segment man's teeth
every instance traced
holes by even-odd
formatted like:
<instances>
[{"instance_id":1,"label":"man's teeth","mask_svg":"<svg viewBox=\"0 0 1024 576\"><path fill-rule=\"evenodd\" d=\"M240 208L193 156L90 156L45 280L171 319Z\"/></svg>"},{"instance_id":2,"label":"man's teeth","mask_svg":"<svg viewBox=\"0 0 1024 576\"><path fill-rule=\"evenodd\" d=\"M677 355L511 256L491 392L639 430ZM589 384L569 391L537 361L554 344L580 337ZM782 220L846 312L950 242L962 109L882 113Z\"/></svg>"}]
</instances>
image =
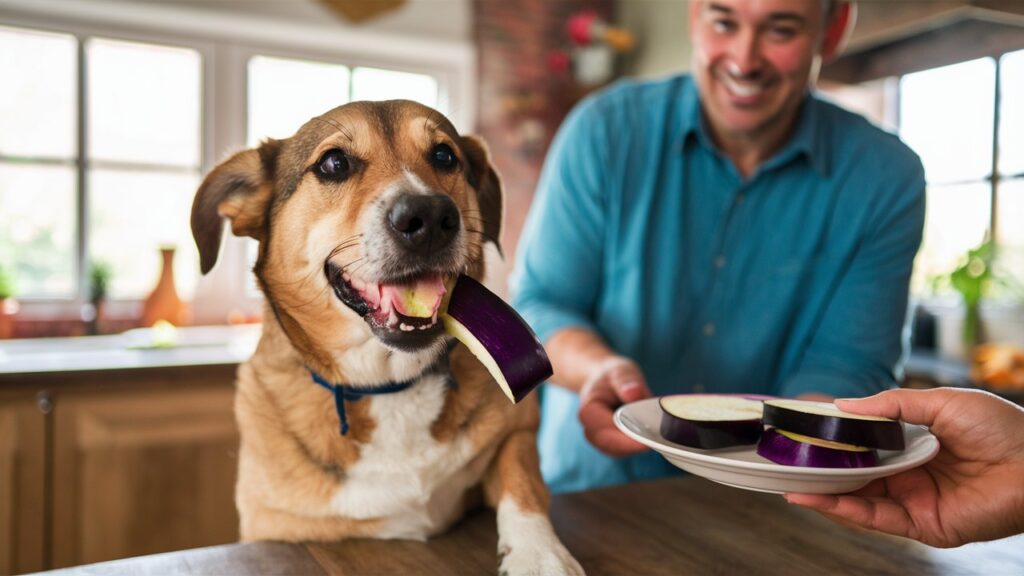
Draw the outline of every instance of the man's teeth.
<instances>
[{"instance_id":1,"label":"man's teeth","mask_svg":"<svg viewBox=\"0 0 1024 576\"><path fill-rule=\"evenodd\" d=\"M758 95L764 90L764 86L760 83L756 83L740 82L726 75L722 79L724 84L729 91L738 96L743 97L752 97Z\"/></svg>"}]
</instances>

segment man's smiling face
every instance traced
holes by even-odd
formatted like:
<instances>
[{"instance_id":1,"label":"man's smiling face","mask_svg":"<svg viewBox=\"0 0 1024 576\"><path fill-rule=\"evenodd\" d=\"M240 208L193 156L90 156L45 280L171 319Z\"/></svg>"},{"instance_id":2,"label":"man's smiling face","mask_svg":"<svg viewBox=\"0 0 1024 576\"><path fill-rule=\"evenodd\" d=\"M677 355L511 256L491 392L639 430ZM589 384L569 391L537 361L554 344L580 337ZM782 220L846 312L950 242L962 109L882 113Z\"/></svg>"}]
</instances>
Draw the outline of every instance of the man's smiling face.
<instances>
[{"instance_id":1,"label":"man's smiling face","mask_svg":"<svg viewBox=\"0 0 1024 576\"><path fill-rule=\"evenodd\" d=\"M690 30L694 48L692 69L700 90L704 110L715 134L754 137L763 130L780 122L787 123L793 119L809 86L816 78L821 59L821 48L826 22L823 2L819 0L708 0L690 3Z\"/></svg>"}]
</instances>

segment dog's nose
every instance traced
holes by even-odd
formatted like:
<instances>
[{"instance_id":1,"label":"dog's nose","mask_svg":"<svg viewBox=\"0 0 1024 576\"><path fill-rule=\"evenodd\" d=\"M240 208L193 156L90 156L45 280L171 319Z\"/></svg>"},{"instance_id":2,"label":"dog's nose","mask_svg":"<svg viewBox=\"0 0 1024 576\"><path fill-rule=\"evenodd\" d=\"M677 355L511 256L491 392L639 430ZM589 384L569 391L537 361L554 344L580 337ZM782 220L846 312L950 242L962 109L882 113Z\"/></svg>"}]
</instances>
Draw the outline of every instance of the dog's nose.
<instances>
[{"instance_id":1,"label":"dog's nose","mask_svg":"<svg viewBox=\"0 0 1024 576\"><path fill-rule=\"evenodd\" d=\"M459 212L454 202L447 196L438 194L430 195L415 194L402 196L392 204L387 213L388 221L394 237L407 248L425 253L435 251L448 245L454 238L460 227Z\"/></svg>"}]
</instances>

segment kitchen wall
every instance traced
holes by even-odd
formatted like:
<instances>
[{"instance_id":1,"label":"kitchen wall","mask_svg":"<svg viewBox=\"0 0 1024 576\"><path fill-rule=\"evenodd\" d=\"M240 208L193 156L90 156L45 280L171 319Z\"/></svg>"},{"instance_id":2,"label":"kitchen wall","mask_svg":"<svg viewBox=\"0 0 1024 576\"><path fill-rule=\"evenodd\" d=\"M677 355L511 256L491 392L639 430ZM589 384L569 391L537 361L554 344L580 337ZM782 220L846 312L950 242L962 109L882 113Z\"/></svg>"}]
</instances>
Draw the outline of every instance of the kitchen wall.
<instances>
[{"instance_id":1,"label":"kitchen wall","mask_svg":"<svg viewBox=\"0 0 1024 576\"><path fill-rule=\"evenodd\" d=\"M167 8L175 8L203 13L242 14L248 17L260 17L303 24L332 25L341 31L357 29L363 32L401 35L407 37L416 37L462 41L470 40L471 0L406 0L405 5L358 24L353 24L338 16L322 3L316 0L109 0L114 4L122 4L128 11L134 6L158 5ZM67 4L81 4L83 0L57 0Z\"/></svg>"},{"instance_id":2,"label":"kitchen wall","mask_svg":"<svg viewBox=\"0 0 1024 576\"><path fill-rule=\"evenodd\" d=\"M688 0L620 0L617 4L617 24L631 31L637 38L637 48L623 59L623 73L628 76L657 76L688 69L691 51L688 35Z\"/></svg>"}]
</instances>

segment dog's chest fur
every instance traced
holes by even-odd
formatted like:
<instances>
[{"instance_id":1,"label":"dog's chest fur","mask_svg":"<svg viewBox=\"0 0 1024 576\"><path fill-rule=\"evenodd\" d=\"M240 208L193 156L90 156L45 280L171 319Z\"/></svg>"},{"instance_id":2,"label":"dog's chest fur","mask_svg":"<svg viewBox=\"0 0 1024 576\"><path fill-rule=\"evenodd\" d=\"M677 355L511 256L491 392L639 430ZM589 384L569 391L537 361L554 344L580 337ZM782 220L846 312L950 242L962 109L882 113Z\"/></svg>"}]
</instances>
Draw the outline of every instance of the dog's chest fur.
<instances>
[{"instance_id":1,"label":"dog's chest fur","mask_svg":"<svg viewBox=\"0 0 1024 576\"><path fill-rule=\"evenodd\" d=\"M424 539L445 529L462 515L466 490L479 481L489 457L478 458L477 449L469 436L461 433L445 443L437 441L431 433L432 426L442 412L449 387L447 374L426 374L413 386L399 393L369 396L358 401L368 403L369 414L376 424L371 440L360 446L360 458L345 470L345 481L332 497L331 508L337 514L358 519L375 518L384 519L384 527L379 537Z\"/></svg>"}]
</instances>

